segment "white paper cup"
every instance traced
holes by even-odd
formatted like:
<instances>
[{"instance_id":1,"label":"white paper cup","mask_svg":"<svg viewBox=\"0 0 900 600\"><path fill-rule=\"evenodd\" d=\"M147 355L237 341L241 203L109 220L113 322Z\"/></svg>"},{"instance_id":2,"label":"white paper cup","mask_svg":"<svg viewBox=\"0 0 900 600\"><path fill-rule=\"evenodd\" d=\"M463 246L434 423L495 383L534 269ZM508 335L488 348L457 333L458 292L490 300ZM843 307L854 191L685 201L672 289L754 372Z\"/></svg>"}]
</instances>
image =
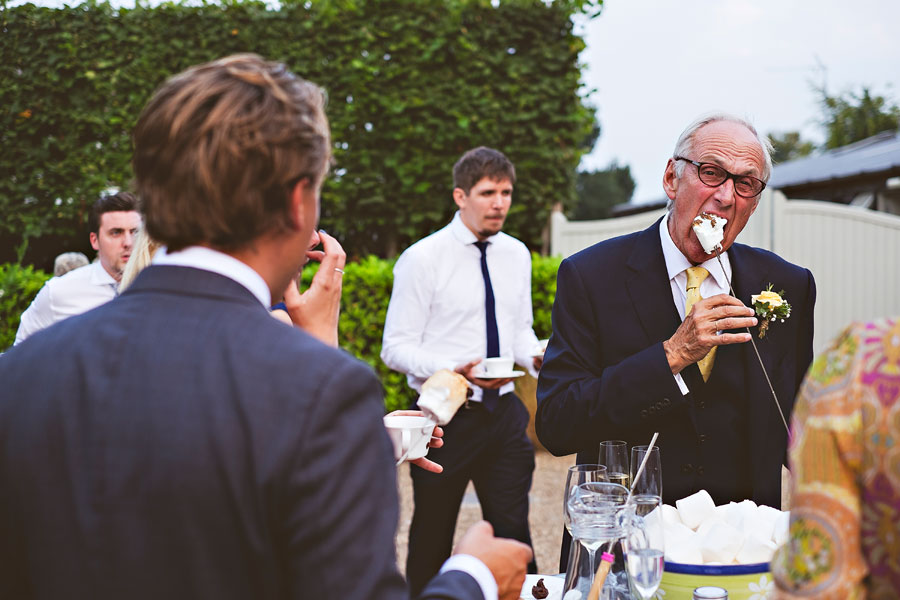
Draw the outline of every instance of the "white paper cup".
<instances>
[{"instance_id":1,"label":"white paper cup","mask_svg":"<svg viewBox=\"0 0 900 600\"><path fill-rule=\"evenodd\" d=\"M495 357L486 358L482 361L483 373L484 375L492 377L507 375L513 371L514 362L513 358Z\"/></svg>"},{"instance_id":2,"label":"white paper cup","mask_svg":"<svg viewBox=\"0 0 900 600\"><path fill-rule=\"evenodd\" d=\"M425 417L418 416L388 415L383 418L385 427L393 443L395 460L398 460L406 454L406 460L415 460L423 457L427 454L429 441L435 424Z\"/></svg>"}]
</instances>

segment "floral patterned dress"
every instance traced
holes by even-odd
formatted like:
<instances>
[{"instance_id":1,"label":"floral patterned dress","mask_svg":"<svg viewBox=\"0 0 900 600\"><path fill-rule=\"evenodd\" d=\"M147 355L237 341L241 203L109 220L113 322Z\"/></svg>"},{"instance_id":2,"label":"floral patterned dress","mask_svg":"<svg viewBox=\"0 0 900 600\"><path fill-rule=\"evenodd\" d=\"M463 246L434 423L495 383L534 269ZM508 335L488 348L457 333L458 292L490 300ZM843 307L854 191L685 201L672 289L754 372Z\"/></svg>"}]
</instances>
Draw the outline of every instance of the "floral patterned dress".
<instances>
[{"instance_id":1,"label":"floral patterned dress","mask_svg":"<svg viewBox=\"0 0 900 600\"><path fill-rule=\"evenodd\" d=\"M885 319L865 324L853 324L833 344L831 348L813 362L794 408L790 457L793 480L790 540L779 549L771 565L780 597L900 599L900 319Z\"/></svg>"}]
</instances>

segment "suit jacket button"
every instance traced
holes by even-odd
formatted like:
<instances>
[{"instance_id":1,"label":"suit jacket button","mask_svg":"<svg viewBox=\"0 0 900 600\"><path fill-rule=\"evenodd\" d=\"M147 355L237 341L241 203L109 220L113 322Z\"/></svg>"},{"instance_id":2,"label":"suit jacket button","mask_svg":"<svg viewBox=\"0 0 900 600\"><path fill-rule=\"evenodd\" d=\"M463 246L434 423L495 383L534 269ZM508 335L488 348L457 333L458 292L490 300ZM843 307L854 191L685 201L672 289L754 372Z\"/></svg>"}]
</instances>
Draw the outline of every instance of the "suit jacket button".
<instances>
[{"instance_id":1,"label":"suit jacket button","mask_svg":"<svg viewBox=\"0 0 900 600\"><path fill-rule=\"evenodd\" d=\"M664 398L663 400L663 404L664 406L668 406L672 403L671 402L669 398Z\"/></svg>"},{"instance_id":2,"label":"suit jacket button","mask_svg":"<svg viewBox=\"0 0 900 600\"><path fill-rule=\"evenodd\" d=\"M699 442L701 443L705 443L707 440L707 435L705 434L700 434L699 437Z\"/></svg>"},{"instance_id":3,"label":"suit jacket button","mask_svg":"<svg viewBox=\"0 0 900 600\"><path fill-rule=\"evenodd\" d=\"M697 402L697 407L700 409L704 409L705 407L705 400L702 400L702 399Z\"/></svg>"},{"instance_id":4,"label":"suit jacket button","mask_svg":"<svg viewBox=\"0 0 900 600\"><path fill-rule=\"evenodd\" d=\"M704 467L702 466L698 466L696 470L697 475L702 476L704 475Z\"/></svg>"},{"instance_id":5,"label":"suit jacket button","mask_svg":"<svg viewBox=\"0 0 900 600\"><path fill-rule=\"evenodd\" d=\"M645 419L648 417L648 413L646 409L642 409L644 410L641 410L641 418Z\"/></svg>"},{"instance_id":6,"label":"suit jacket button","mask_svg":"<svg viewBox=\"0 0 900 600\"><path fill-rule=\"evenodd\" d=\"M657 409L656 406L650 406L648 410L651 415L655 413Z\"/></svg>"},{"instance_id":7,"label":"suit jacket button","mask_svg":"<svg viewBox=\"0 0 900 600\"><path fill-rule=\"evenodd\" d=\"M690 474L693 470L693 465L689 463L681 465L681 469L682 473L686 474Z\"/></svg>"}]
</instances>

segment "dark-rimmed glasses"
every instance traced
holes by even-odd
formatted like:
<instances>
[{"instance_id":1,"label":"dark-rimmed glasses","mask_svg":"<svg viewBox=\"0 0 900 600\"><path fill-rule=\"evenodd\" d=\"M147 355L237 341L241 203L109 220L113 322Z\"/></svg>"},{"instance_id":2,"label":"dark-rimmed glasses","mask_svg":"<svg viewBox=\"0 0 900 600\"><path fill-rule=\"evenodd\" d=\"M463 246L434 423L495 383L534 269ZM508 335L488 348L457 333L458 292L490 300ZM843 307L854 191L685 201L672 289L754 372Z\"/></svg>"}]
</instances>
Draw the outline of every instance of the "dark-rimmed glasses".
<instances>
[{"instance_id":1,"label":"dark-rimmed glasses","mask_svg":"<svg viewBox=\"0 0 900 600\"><path fill-rule=\"evenodd\" d=\"M681 160L689 163L693 165L697 168L698 176L701 182L710 187L717 187L723 184L726 180L731 179L734 183L734 190L740 196L746 198L752 198L760 194L766 188L766 183L756 177L732 174L721 167L713 163L703 163L691 160L685 157L675 156L673 160Z\"/></svg>"}]
</instances>

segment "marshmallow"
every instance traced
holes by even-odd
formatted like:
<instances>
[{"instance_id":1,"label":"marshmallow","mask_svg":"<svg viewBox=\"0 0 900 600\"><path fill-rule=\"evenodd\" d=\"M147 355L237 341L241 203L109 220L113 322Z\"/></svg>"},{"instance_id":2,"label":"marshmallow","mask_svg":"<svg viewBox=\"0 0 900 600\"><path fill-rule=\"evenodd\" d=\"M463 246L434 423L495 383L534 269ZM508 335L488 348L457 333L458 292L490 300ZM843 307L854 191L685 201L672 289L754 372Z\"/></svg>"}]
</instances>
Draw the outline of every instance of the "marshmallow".
<instances>
[{"instance_id":1,"label":"marshmallow","mask_svg":"<svg viewBox=\"0 0 900 600\"><path fill-rule=\"evenodd\" d=\"M715 512L715 504L709 494L705 489L700 491L690 496L676 501L676 507L683 523L695 531L702 521Z\"/></svg>"},{"instance_id":2,"label":"marshmallow","mask_svg":"<svg viewBox=\"0 0 900 600\"><path fill-rule=\"evenodd\" d=\"M707 254L711 254L717 248L721 248L721 242L724 237L724 227L727 223L727 219L703 212L694 219L692 227L702 247Z\"/></svg>"},{"instance_id":3,"label":"marshmallow","mask_svg":"<svg viewBox=\"0 0 900 600\"><path fill-rule=\"evenodd\" d=\"M757 512L757 525L762 536L771 540L774 536L775 525L780 516L782 511L766 505L759 505Z\"/></svg>"},{"instance_id":4,"label":"marshmallow","mask_svg":"<svg viewBox=\"0 0 900 600\"><path fill-rule=\"evenodd\" d=\"M778 517L775 523L774 529L773 540L777 546L784 544L787 540L789 536L790 515L790 511L783 511Z\"/></svg>"},{"instance_id":5,"label":"marshmallow","mask_svg":"<svg viewBox=\"0 0 900 600\"><path fill-rule=\"evenodd\" d=\"M700 549L693 545L689 545L674 547L667 544L664 556L665 561L685 564L698 565L703 564L703 556Z\"/></svg>"},{"instance_id":6,"label":"marshmallow","mask_svg":"<svg viewBox=\"0 0 900 600\"><path fill-rule=\"evenodd\" d=\"M662 504L662 515L664 524L682 524L682 522L677 509L673 506L666 504Z\"/></svg>"},{"instance_id":7,"label":"marshmallow","mask_svg":"<svg viewBox=\"0 0 900 600\"><path fill-rule=\"evenodd\" d=\"M771 560L774 545L768 537L762 537L756 533L745 537L743 545L736 556L736 561L740 564L747 564L767 562Z\"/></svg>"},{"instance_id":8,"label":"marshmallow","mask_svg":"<svg viewBox=\"0 0 900 600\"><path fill-rule=\"evenodd\" d=\"M724 563L729 563L734 559L744 543L744 534L736 528L723 521L715 521L700 539L701 543L701 551L704 561L716 561Z\"/></svg>"},{"instance_id":9,"label":"marshmallow","mask_svg":"<svg viewBox=\"0 0 900 600\"><path fill-rule=\"evenodd\" d=\"M696 533L701 538L707 534L712 527L716 524L726 522L714 513L702 522L697 528Z\"/></svg>"}]
</instances>

